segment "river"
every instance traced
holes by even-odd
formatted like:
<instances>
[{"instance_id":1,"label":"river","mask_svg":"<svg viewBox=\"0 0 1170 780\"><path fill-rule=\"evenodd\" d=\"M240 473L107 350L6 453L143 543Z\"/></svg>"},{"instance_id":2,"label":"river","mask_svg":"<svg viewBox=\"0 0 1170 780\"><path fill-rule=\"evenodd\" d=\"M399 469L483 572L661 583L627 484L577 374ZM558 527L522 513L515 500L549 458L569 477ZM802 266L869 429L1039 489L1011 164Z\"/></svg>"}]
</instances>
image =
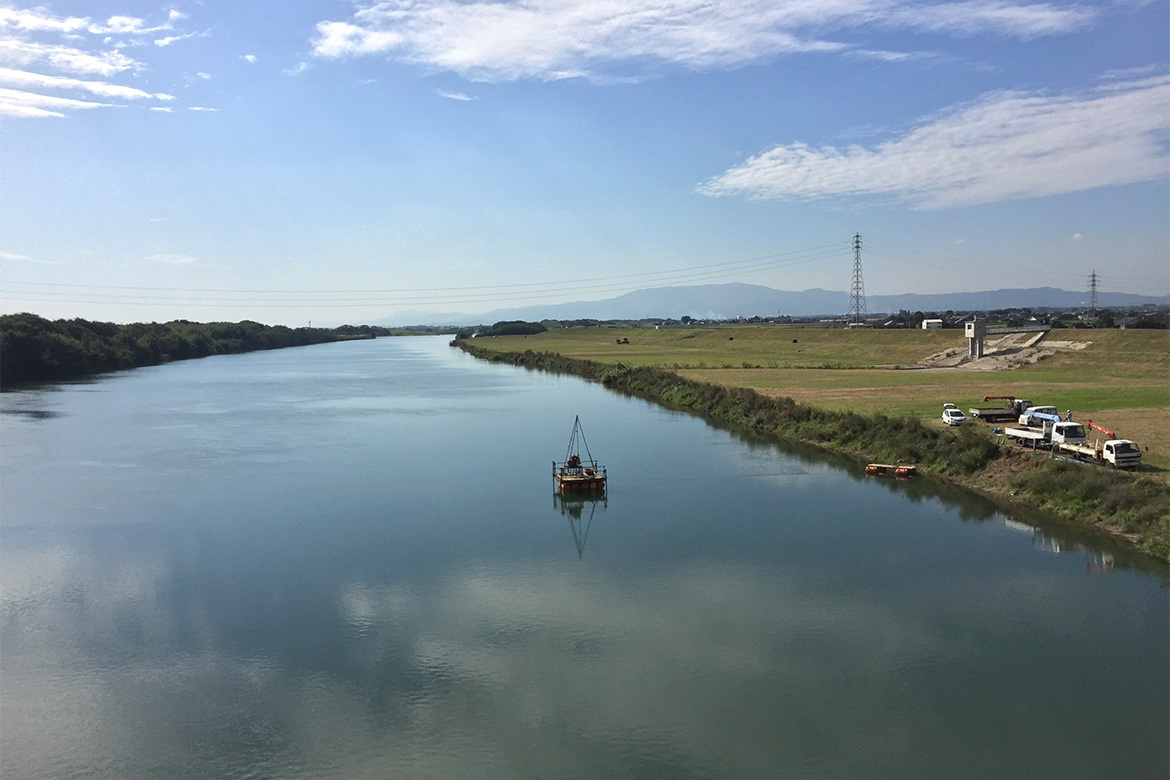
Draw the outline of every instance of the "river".
<instances>
[{"instance_id":1,"label":"river","mask_svg":"<svg viewBox=\"0 0 1170 780\"><path fill-rule=\"evenodd\" d=\"M696 778L859 777L918 778L1165 778L1170 772L1170 636L1165 564L997 507L942 484L865 478L855 464L811 451L745 440L698 420L571 378L476 361L436 337L342 343L194 360L2 394L0 421L0 771L12 778ZM609 470L611 487L604 502L561 502L553 496L550 462L563 456L575 415L580 415L592 452Z\"/></svg>"}]
</instances>

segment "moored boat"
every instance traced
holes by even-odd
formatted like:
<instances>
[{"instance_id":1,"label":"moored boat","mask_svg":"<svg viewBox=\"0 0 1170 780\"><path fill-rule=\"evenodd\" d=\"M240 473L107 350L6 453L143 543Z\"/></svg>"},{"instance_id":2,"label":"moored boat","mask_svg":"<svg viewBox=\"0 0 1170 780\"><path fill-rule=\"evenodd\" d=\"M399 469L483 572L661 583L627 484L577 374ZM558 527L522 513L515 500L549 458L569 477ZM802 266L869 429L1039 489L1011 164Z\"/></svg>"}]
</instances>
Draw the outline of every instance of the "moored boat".
<instances>
[{"instance_id":1,"label":"moored boat","mask_svg":"<svg viewBox=\"0 0 1170 780\"><path fill-rule=\"evenodd\" d=\"M917 467L913 465L899 464L891 464L869 463L865 469L865 473L870 476L884 476L893 475L897 477L905 478L917 476Z\"/></svg>"},{"instance_id":2,"label":"moored boat","mask_svg":"<svg viewBox=\"0 0 1170 780\"><path fill-rule=\"evenodd\" d=\"M599 465L590 452L578 417L576 417L564 460L560 462L553 460L552 471L557 492L563 493L604 493L607 485L607 473L605 468ZM580 455L583 447L585 456Z\"/></svg>"}]
</instances>

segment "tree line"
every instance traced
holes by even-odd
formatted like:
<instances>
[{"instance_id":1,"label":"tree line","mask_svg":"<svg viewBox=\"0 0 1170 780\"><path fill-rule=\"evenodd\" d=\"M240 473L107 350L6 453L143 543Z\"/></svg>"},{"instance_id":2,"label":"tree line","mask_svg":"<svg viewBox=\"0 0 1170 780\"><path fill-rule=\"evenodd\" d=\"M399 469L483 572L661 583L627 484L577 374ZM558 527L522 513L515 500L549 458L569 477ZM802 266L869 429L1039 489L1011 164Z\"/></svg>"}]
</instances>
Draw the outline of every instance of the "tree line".
<instances>
[{"instance_id":1,"label":"tree line","mask_svg":"<svg viewBox=\"0 0 1170 780\"><path fill-rule=\"evenodd\" d=\"M322 343L391 334L388 329L369 326L344 326L333 329L304 327L268 326L254 321L202 323L180 320L163 323L142 323L122 324L75 319L51 321L30 313L0 315L0 386L43 380L59 380L116 370L161 364L169 361Z\"/></svg>"}]
</instances>

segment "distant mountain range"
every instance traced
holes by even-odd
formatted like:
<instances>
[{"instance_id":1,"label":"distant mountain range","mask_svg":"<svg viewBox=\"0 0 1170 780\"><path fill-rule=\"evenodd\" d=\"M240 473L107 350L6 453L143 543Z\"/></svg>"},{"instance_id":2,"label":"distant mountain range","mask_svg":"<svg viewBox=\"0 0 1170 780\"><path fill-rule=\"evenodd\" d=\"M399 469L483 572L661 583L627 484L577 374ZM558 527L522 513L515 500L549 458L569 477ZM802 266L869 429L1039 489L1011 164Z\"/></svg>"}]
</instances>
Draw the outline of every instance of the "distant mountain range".
<instances>
[{"instance_id":1,"label":"distant mountain range","mask_svg":"<svg viewBox=\"0 0 1170 780\"><path fill-rule=\"evenodd\" d=\"M679 318L685 315L700 319L726 319L757 316L843 316L849 309L850 297L847 292L815 288L799 292L778 290L769 287L739 283L668 287L638 290L610 299L499 309L481 314L405 312L370 323L377 325L449 325L488 324L503 320L537 321L541 320ZM867 308L870 313L894 313L900 310L931 312L960 311L980 311L1010 308L1072 308L1088 305L1088 293L1048 287L934 294L867 295ZM1098 292L1098 305L1102 307L1125 307L1149 304L1170 305L1170 295L1150 296L1124 293Z\"/></svg>"}]
</instances>

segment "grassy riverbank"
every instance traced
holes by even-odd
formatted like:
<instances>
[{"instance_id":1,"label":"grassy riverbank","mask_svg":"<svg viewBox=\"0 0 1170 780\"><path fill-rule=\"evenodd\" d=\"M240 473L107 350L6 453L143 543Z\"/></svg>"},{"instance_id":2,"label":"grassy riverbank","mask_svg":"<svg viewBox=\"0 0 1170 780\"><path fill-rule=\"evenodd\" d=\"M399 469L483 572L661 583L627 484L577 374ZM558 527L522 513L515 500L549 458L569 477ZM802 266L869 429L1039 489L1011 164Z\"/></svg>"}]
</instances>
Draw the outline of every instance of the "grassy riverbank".
<instances>
[{"instance_id":1,"label":"grassy riverbank","mask_svg":"<svg viewBox=\"0 0 1170 780\"><path fill-rule=\"evenodd\" d=\"M1039 507L1068 521L1128 539L1145 551L1170 561L1170 534L1166 528L1170 511L1170 489L1161 481L1089 466L1068 464L997 446L981 429L971 425L955 429L933 425L913 415L891 415L824 408L762 393L754 389L701 381L655 366L585 359L549 352L504 350L500 339L488 342L458 341L457 345L479 358L537 369L571 374L602 382L605 386L711 419L727 426L759 435L805 442L867 460L917 463L922 470L1006 501Z\"/></svg>"},{"instance_id":2,"label":"grassy riverbank","mask_svg":"<svg viewBox=\"0 0 1170 780\"><path fill-rule=\"evenodd\" d=\"M932 355L966 347L960 330L844 330L837 328L747 325L663 330L587 328L558 329L527 337L499 337L479 343L485 348L503 351L544 351L604 363L659 367L703 383L752 388L765 395L787 398L822 409L894 416L910 415L936 425L944 402L954 402L964 409L982 404L984 395L1010 395L1073 410L1076 419L1091 419L1142 445L1146 474L1170 482L1170 330L1056 330L1045 341L1066 345L1044 359L1007 370L897 369L892 366L916 366ZM630 344L615 343L628 337Z\"/></svg>"}]
</instances>

